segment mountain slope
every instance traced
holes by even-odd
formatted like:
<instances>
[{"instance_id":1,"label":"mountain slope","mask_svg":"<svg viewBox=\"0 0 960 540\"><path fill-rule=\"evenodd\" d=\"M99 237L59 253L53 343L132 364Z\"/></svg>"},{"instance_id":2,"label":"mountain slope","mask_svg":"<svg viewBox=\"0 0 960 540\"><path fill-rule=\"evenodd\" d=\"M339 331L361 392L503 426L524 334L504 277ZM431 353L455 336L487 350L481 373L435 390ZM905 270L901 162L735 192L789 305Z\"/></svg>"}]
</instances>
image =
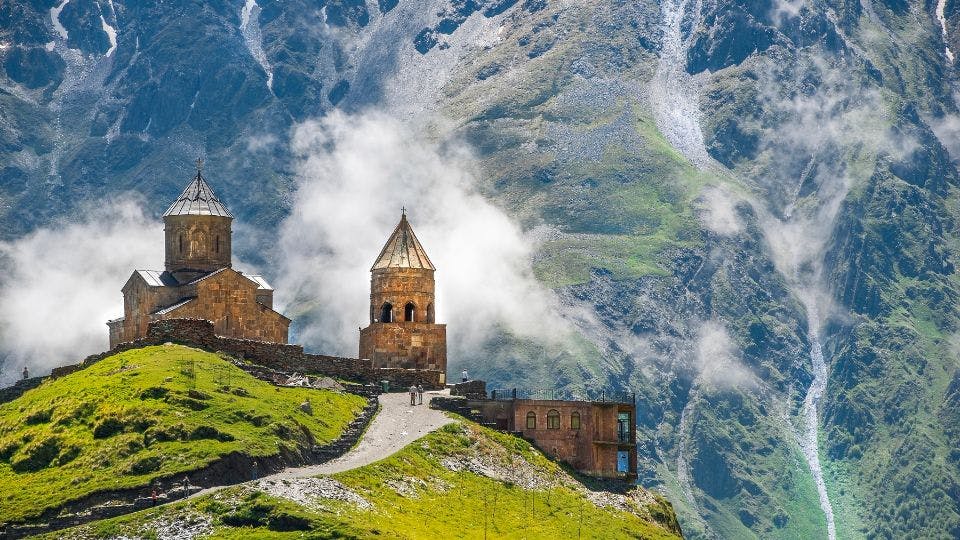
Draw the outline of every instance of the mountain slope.
<instances>
[{"instance_id":1,"label":"mountain slope","mask_svg":"<svg viewBox=\"0 0 960 540\"><path fill-rule=\"evenodd\" d=\"M49 382L0 407L0 485L4 494L0 499L0 522L19 522L98 492L149 486L154 481L196 471L222 457L235 454L257 459L285 454L296 455L336 439L366 404L362 397L312 389L280 388L254 378L216 355L180 346L167 345L130 350L107 358L87 368ZM299 407L307 399L324 415L305 414Z\"/></svg>"},{"instance_id":2,"label":"mountain slope","mask_svg":"<svg viewBox=\"0 0 960 540\"><path fill-rule=\"evenodd\" d=\"M173 197L183 180L182 166L203 152L223 183L220 193L243 193L235 213L269 237L288 211L301 161L290 131L299 121L337 109L354 114L373 107L421 126L440 145L465 141L473 151L481 195L507 211L536 242L534 272L557 295L574 336L560 343L540 343L511 328L452 359L453 372L465 367L497 386L556 387L577 393L607 387L638 391L644 484L666 491L693 537L824 537L835 531L843 538L957 535L960 507L956 420L958 412L957 294L956 57L960 10L953 2L801 0L713 1L414 0L211 3L167 2L150 7L82 0L59 3L41 0L0 5L0 179L0 233L10 240L68 213L106 190L133 190L158 201ZM255 241L240 247L243 258L272 266ZM301 329L324 324L296 305ZM114 51L106 26L117 29Z\"/></svg>"},{"instance_id":3,"label":"mountain slope","mask_svg":"<svg viewBox=\"0 0 960 540\"><path fill-rule=\"evenodd\" d=\"M421 439L386 460L333 476L253 483L195 500L62 532L58 538L92 538L151 534L160 531L177 531L181 538L204 534L217 539L254 535L273 537L307 535L318 538L365 538L380 536L397 538L440 537L478 538L503 535L545 539L563 537L669 539L682 537L670 504L638 487L622 495L586 488L522 440L465 422L451 424Z\"/></svg>"}]
</instances>

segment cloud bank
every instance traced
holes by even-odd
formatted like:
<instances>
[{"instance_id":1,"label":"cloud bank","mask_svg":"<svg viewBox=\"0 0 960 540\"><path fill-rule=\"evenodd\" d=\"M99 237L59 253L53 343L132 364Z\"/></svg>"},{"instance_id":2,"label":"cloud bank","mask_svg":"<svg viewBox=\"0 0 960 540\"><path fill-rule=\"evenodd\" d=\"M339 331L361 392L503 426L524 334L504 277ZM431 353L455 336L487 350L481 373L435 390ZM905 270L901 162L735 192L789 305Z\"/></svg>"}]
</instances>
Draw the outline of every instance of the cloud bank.
<instances>
[{"instance_id":1,"label":"cloud bank","mask_svg":"<svg viewBox=\"0 0 960 540\"><path fill-rule=\"evenodd\" d=\"M282 225L275 259L279 265L278 299L293 316L303 316L298 322L298 340L314 350L356 356L359 327L369 324L369 269L400 218L402 207L437 270L437 322L447 323L451 357L475 350L498 329L505 328L519 336L546 341L556 340L564 327L554 295L535 280L530 264L532 246L518 226L477 191L474 162L467 145L430 139L426 128L408 125L384 114L375 112L351 116L336 112L323 119L300 124L294 132L292 147L299 160L299 186L291 214Z\"/></svg>"},{"instance_id":2,"label":"cloud bank","mask_svg":"<svg viewBox=\"0 0 960 540\"><path fill-rule=\"evenodd\" d=\"M138 202L130 197L80 209L80 219L41 229L14 241L0 244L0 269L4 273L0 283L0 385L7 385L17 378L25 365L33 375L45 374L53 367L77 362L85 356L108 349L107 320L122 315L122 297L120 290L134 268L154 268L163 261L162 225L145 216Z\"/></svg>"}]
</instances>

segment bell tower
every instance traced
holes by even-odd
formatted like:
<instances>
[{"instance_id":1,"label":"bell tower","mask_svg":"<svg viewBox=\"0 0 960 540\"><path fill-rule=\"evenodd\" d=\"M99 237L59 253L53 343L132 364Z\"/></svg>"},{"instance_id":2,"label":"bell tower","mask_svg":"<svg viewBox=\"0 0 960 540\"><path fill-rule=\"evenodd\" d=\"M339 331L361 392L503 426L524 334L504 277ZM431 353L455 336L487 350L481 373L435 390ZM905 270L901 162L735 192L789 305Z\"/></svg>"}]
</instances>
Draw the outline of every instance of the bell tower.
<instances>
[{"instance_id":1,"label":"bell tower","mask_svg":"<svg viewBox=\"0 0 960 540\"><path fill-rule=\"evenodd\" d=\"M399 222L371 268L370 325L360 331L360 357L371 359L375 367L418 369L446 372L446 340L445 325L435 323L435 284L434 275L436 270L416 236L404 211Z\"/></svg>"},{"instance_id":2,"label":"bell tower","mask_svg":"<svg viewBox=\"0 0 960 540\"><path fill-rule=\"evenodd\" d=\"M198 158L196 176L163 215L165 236L165 268L179 283L185 283L219 269L231 267L232 245L232 224L233 216L216 196L202 175L202 160Z\"/></svg>"}]
</instances>

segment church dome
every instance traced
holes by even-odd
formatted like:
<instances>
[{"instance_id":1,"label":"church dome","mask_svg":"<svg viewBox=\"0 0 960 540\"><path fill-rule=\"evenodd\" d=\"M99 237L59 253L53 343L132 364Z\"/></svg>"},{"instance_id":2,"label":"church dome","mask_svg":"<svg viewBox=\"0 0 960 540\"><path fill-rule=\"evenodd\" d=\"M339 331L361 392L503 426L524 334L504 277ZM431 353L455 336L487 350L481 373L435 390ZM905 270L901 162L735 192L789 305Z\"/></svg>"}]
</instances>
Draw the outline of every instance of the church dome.
<instances>
[{"instance_id":1,"label":"church dome","mask_svg":"<svg viewBox=\"0 0 960 540\"><path fill-rule=\"evenodd\" d=\"M163 215L163 217L189 215L205 215L232 218L234 217L222 202L217 198L212 189L202 176L202 162L198 159L198 169L195 177Z\"/></svg>"}]
</instances>

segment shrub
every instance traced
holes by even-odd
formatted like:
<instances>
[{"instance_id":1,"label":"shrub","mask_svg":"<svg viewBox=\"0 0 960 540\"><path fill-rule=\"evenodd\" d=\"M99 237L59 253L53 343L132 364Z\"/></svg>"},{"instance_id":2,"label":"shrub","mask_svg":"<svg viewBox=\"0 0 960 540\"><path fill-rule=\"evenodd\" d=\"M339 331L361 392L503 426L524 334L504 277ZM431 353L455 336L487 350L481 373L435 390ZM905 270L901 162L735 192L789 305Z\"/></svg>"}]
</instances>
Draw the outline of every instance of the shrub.
<instances>
[{"instance_id":1,"label":"shrub","mask_svg":"<svg viewBox=\"0 0 960 540\"><path fill-rule=\"evenodd\" d=\"M207 400L211 399L211 396L201 391L194 389L190 389L187 393L188 397L198 400Z\"/></svg>"},{"instance_id":2,"label":"shrub","mask_svg":"<svg viewBox=\"0 0 960 540\"><path fill-rule=\"evenodd\" d=\"M25 421L27 425L34 425L49 422L52 416L52 409L42 410L33 412L26 417Z\"/></svg>"},{"instance_id":3,"label":"shrub","mask_svg":"<svg viewBox=\"0 0 960 540\"><path fill-rule=\"evenodd\" d=\"M0 446L0 461L8 461L16 452L20 448L21 444L15 441L12 441L7 443Z\"/></svg>"},{"instance_id":4,"label":"shrub","mask_svg":"<svg viewBox=\"0 0 960 540\"><path fill-rule=\"evenodd\" d=\"M117 417L111 416L103 419L96 425L93 431L93 437L96 439L102 439L110 437L120 433L124 430L124 423Z\"/></svg>"},{"instance_id":5,"label":"shrub","mask_svg":"<svg viewBox=\"0 0 960 540\"><path fill-rule=\"evenodd\" d=\"M209 405L201 401L188 397L170 396L167 400L168 403L172 405L185 407L195 411L205 410Z\"/></svg>"},{"instance_id":6,"label":"shrub","mask_svg":"<svg viewBox=\"0 0 960 540\"><path fill-rule=\"evenodd\" d=\"M135 475L140 475L145 474L159 470L162 463L162 458L159 456L149 456L137 460L131 463L126 470L126 474Z\"/></svg>"},{"instance_id":7,"label":"shrub","mask_svg":"<svg viewBox=\"0 0 960 540\"><path fill-rule=\"evenodd\" d=\"M217 440L223 442L233 441L234 437L227 433L222 432L211 426L199 426L190 433L189 438L191 440L202 440L206 439Z\"/></svg>"},{"instance_id":8,"label":"shrub","mask_svg":"<svg viewBox=\"0 0 960 540\"><path fill-rule=\"evenodd\" d=\"M304 531L313 529L313 523L310 518L294 509L283 508L275 502L266 498L262 493L256 492L248 496L245 501L232 512L222 515L221 522L225 525L236 527L266 527L271 530L279 532L294 531Z\"/></svg>"},{"instance_id":9,"label":"shrub","mask_svg":"<svg viewBox=\"0 0 960 540\"><path fill-rule=\"evenodd\" d=\"M146 430L143 438L145 446L149 446L155 442L168 442L186 440L188 435L185 427L181 424L174 424L174 425L159 427L152 427Z\"/></svg>"},{"instance_id":10,"label":"shrub","mask_svg":"<svg viewBox=\"0 0 960 540\"><path fill-rule=\"evenodd\" d=\"M70 445L63 450L60 454L57 459L56 465L61 466L66 464L74 460L80 455L81 451L81 447L76 445Z\"/></svg>"},{"instance_id":11,"label":"shrub","mask_svg":"<svg viewBox=\"0 0 960 540\"><path fill-rule=\"evenodd\" d=\"M279 532L292 531L304 531L311 530L312 526L312 520L305 516L281 510L277 510L268 517L267 524L268 529Z\"/></svg>"},{"instance_id":12,"label":"shrub","mask_svg":"<svg viewBox=\"0 0 960 540\"><path fill-rule=\"evenodd\" d=\"M11 466L14 471L20 473L38 471L50 465L59 455L61 451L61 440L57 437L50 437L29 445L22 449L21 453L11 461Z\"/></svg>"},{"instance_id":13,"label":"shrub","mask_svg":"<svg viewBox=\"0 0 960 540\"><path fill-rule=\"evenodd\" d=\"M163 398L167 395L169 391L167 388L159 387L150 387L143 390L140 395L140 400L153 399L159 399Z\"/></svg>"}]
</instances>

